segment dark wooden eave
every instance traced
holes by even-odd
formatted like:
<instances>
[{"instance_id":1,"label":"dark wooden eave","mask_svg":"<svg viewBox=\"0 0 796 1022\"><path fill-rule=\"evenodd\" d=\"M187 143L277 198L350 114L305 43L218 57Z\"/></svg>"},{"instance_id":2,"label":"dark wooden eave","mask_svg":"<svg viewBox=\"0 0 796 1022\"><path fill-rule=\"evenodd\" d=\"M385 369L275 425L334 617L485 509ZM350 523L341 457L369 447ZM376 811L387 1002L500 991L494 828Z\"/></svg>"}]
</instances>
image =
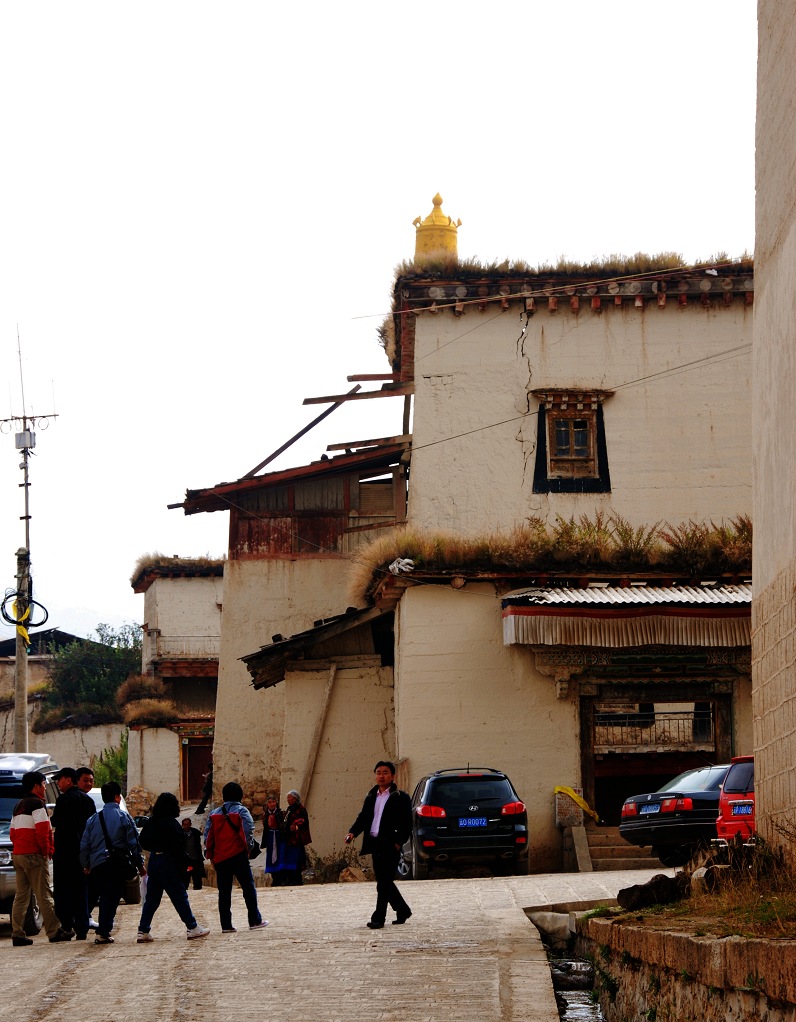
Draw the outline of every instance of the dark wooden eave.
<instances>
[{"instance_id":1,"label":"dark wooden eave","mask_svg":"<svg viewBox=\"0 0 796 1022\"><path fill-rule=\"evenodd\" d=\"M342 472L386 468L397 463L410 448L410 443L404 441L379 446L356 452L322 460L298 467L220 484L205 489L187 490L185 500L178 504L168 505L169 509L182 508L186 515L229 509L236 496L260 489L287 484L297 481L336 475Z\"/></svg>"},{"instance_id":2,"label":"dark wooden eave","mask_svg":"<svg viewBox=\"0 0 796 1022\"><path fill-rule=\"evenodd\" d=\"M271 687L284 680L288 662L305 658L312 648L351 629L365 625L391 611L393 606L382 606L348 611L344 614L318 622L313 628L284 639L280 639L262 647L259 651L240 658L249 671L254 689Z\"/></svg>"}]
</instances>

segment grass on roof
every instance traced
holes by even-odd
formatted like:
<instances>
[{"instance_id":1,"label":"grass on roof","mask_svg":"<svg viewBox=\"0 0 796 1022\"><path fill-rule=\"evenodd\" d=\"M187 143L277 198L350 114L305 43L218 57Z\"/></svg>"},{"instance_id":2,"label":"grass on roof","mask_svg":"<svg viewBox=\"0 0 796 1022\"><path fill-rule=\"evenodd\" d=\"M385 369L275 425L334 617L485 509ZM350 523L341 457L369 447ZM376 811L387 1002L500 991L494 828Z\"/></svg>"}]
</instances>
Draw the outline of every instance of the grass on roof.
<instances>
[{"instance_id":1,"label":"grass on roof","mask_svg":"<svg viewBox=\"0 0 796 1022\"><path fill-rule=\"evenodd\" d=\"M741 267L745 271L753 270L753 257L747 252L736 258L730 258L726 252L719 252L705 260L700 259L689 265L679 252L664 252L653 254L638 252L632 255L613 253L588 260L572 260L563 255L555 262L544 262L534 267L522 260L482 261L476 258L460 259L449 258L417 263L411 260L404 261L395 268L395 280L413 277L454 277L463 279L499 275L555 275L580 276L592 274L600 276L643 274L721 266Z\"/></svg>"},{"instance_id":2,"label":"grass on roof","mask_svg":"<svg viewBox=\"0 0 796 1022\"><path fill-rule=\"evenodd\" d=\"M148 569L161 568L177 570L183 569L188 570L223 566L226 557L214 558L209 555L194 557L168 556L156 551L155 552L142 554L137 560L130 580L131 585Z\"/></svg>"},{"instance_id":3,"label":"grass on roof","mask_svg":"<svg viewBox=\"0 0 796 1022\"><path fill-rule=\"evenodd\" d=\"M660 522L635 526L621 516L598 513L593 517L583 515L567 519L558 515L553 526L534 516L509 532L466 537L454 533L426 532L401 526L377 538L355 556L349 576L349 594L351 599L366 602L396 557L414 560L415 569L423 572L508 574L532 576L548 572L586 574L601 570L611 572L642 572L659 571L694 578L706 575L738 575L751 573L752 527L751 518L743 514L728 522L688 522L675 525Z\"/></svg>"}]
</instances>

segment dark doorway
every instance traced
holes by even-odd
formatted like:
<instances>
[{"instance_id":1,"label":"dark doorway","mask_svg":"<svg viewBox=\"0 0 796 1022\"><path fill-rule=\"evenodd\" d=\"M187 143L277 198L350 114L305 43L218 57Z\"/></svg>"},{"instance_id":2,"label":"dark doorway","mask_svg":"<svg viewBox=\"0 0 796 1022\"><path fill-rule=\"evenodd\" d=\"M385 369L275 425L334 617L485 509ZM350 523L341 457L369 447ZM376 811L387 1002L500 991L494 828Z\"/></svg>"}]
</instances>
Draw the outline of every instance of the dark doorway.
<instances>
[{"instance_id":1,"label":"dark doorway","mask_svg":"<svg viewBox=\"0 0 796 1022\"><path fill-rule=\"evenodd\" d=\"M706 694L705 686L615 684L602 687L599 694L581 698L581 748L584 795L606 825L617 826L620 821L622 804L629 796L653 791L683 771L714 763L727 762L732 754L731 717L731 696Z\"/></svg>"},{"instance_id":2,"label":"dark doorway","mask_svg":"<svg viewBox=\"0 0 796 1022\"><path fill-rule=\"evenodd\" d=\"M208 765L212 758L213 738L206 736L182 737L182 801L197 801L201 800L204 781L202 774L206 773Z\"/></svg>"}]
</instances>

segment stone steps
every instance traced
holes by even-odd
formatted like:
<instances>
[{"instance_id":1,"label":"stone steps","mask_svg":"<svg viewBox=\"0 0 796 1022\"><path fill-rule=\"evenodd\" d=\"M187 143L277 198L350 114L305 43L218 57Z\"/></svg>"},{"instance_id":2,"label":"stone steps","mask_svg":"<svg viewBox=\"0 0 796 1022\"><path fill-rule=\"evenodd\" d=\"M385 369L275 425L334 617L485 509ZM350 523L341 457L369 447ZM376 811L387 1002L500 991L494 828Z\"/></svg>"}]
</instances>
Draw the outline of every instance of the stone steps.
<instances>
[{"instance_id":1,"label":"stone steps","mask_svg":"<svg viewBox=\"0 0 796 1022\"><path fill-rule=\"evenodd\" d=\"M603 871L637 869L653 869L660 866L659 860L651 855L649 847L640 847L629 844L619 834L618 827L586 827L586 834L594 871Z\"/></svg>"}]
</instances>

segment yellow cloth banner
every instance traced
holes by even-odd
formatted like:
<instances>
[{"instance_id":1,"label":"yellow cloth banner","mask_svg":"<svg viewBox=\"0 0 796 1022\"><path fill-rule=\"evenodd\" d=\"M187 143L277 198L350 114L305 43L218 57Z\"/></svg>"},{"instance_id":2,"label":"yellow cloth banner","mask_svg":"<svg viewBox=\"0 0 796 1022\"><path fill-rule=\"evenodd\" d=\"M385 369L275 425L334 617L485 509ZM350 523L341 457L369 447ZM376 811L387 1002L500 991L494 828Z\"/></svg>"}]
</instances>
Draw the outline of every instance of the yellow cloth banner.
<instances>
[{"instance_id":1,"label":"yellow cloth banner","mask_svg":"<svg viewBox=\"0 0 796 1022\"><path fill-rule=\"evenodd\" d=\"M24 613L21 618L17 618L17 604L15 600L13 604L13 610L15 619L17 623L17 633L22 636L27 646L30 645L30 639L28 631L22 624L30 615L30 607L26 608Z\"/></svg>"},{"instance_id":2,"label":"yellow cloth banner","mask_svg":"<svg viewBox=\"0 0 796 1022\"><path fill-rule=\"evenodd\" d=\"M553 793L567 795L585 812L592 816L596 822L600 822L598 813L594 811L582 797L570 787L566 786L556 786Z\"/></svg>"}]
</instances>

